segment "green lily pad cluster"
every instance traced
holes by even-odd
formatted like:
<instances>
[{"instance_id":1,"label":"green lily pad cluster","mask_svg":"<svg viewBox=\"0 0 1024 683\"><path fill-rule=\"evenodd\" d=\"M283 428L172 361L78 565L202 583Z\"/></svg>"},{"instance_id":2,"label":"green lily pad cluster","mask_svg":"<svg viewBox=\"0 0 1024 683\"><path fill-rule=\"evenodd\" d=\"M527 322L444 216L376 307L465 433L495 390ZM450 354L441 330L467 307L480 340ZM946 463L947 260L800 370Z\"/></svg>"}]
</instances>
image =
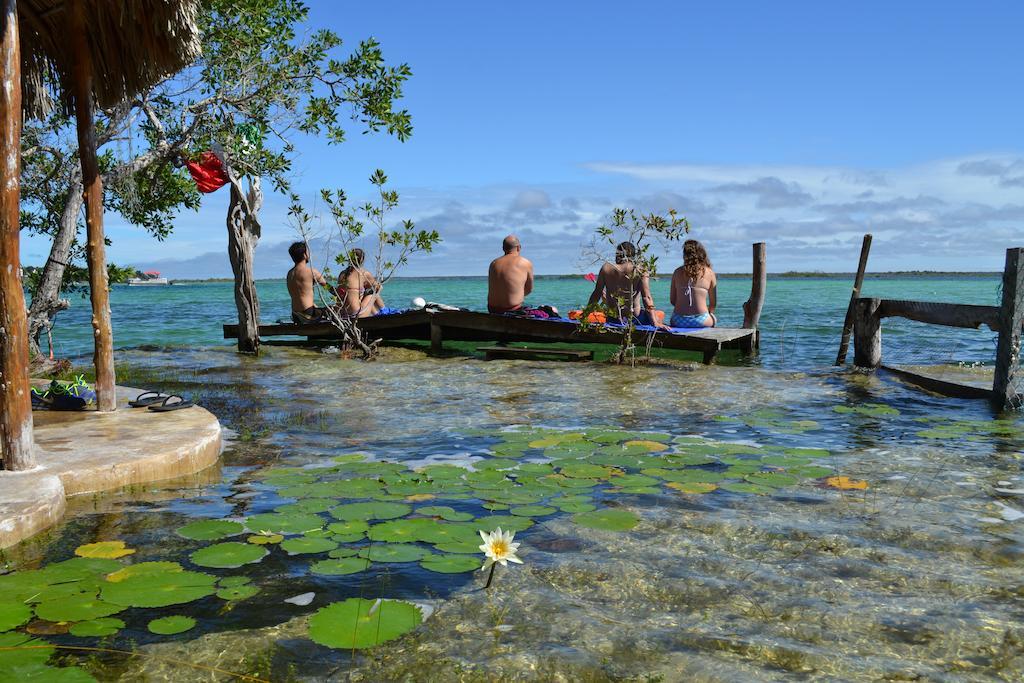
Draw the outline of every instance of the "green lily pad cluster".
<instances>
[{"instance_id":1,"label":"green lily pad cluster","mask_svg":"<svg viewBox=\"0 0 1024 683\"><path fill-rule=\"evenodd\" d=\"M833 411L840 414L854 414L876 418L897 416L901 414L899 410L888 405L876 403L867 403L853 406L842 405L833 407Z\"/></svg>"},{"instance_id":2,"label":"green lily pad cluster","mask_svg":"<svg viewBox=\"0 0 1024 683\"><path fill-rule=\"evenodd\" d=\"M791 419L792 416L781 410L765 408L752 411L742 416L735 417L723 416L716 416L714 420L722 422L739 422L753 428L762 429L780 434L799 434L820 429L821 425L814 420L800 419Z\"/></svg>"},{"instance_id":3,"label":"green lily pad cluster","mask_svg":"<svg viewBox=\"0 0 1024 683\"><path fill-rule=\"evenodd\" d=\"M209 574L188 570L179 563L162 561L126 564L132 553L125 553L122 542L116 547L102 542L84 545L76 551L78 557L50 564L40 569L21 571L0 577L0 648L33 648L4 650L0 654L0 680L36 680L93 681L92 677L83 670L72 667L57 667L47 664L54 651L46 642L17 631L33 619L68 625L68 634L78 638L105 638L114 636L127 625L120 615L130 609L153 609L186 604L230 589L239 590L247 588L248 578L226 577L218 584L218 577ZM157 619L150 627L154 633L177 633L180 626L152 626L162 619ZM111 554L123 559L93 556ZM223 599L241 599L237 596L223 595Z\"/></svg>"},{"instance_id":4,"label":"green lily pad cluster","mask_svg":"<svg viewBox=\"0 0 1024 683\"><path fill-rule=\"evenodd\" d=\"M1024 421L1017 419L967 420L957 420L939 416L915 417L916 422L928 425L927 429L917 432L917 436L927 439L933 439L945 441L989 441L995 439L1005 439L1017 441L1024 441Z\"/></svg>"}]
</instances>

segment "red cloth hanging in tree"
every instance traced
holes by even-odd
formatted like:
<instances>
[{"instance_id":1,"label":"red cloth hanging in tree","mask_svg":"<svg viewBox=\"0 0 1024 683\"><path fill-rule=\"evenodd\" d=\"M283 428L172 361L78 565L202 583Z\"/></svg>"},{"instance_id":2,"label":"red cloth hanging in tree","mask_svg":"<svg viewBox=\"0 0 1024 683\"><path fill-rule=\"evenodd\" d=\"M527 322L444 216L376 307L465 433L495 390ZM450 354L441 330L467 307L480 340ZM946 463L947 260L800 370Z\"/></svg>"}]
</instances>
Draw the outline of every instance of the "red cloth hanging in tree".
<instances>
[{"instance_id":1,"label":"red cloth hanging in tree","mask_svg":"<svg viewBox=\"0 0 1024 683\"><path fill-rule=\"evenodd\" d=\"M187 161L185 164L197 186L198 190L202 193L211 193L219 189L230 181L226 173L221 159L212 151L206 151L201 154L199 162Z\"/></svg>"}]
</instances>

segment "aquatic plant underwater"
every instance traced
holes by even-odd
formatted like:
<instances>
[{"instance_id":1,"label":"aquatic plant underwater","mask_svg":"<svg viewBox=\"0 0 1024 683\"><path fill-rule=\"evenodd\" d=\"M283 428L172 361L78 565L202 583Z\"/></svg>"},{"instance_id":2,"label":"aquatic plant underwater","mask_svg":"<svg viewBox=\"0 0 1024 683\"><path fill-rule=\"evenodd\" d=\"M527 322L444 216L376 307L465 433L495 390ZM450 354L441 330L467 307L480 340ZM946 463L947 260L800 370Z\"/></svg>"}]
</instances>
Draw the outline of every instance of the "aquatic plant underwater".
<instances>
[{"instance_id":1,"label":"aquatic plant underwater","mask_svg":"<svg viewBox=\"0 0 1024 683\"><path fill-rule=\"evenodd\" d=\"M337 433L335 413L287 411L249 444L305 454L274 465L228 466L216 487L197 498L171 493L171 503L136 503L125 524L101 529L76 542L87 522L71 521L38 568L24 567L0 577L0 676L59 680L134 679L166 659L178 662L167 678L285 679L281 658L296 664L296 675L315 678L349 670L370 679L474 671L542 678L551 673L603 680L637 673L683 671L685 666L711 666L719 678L773 670L830 672L827 641L870 631L856 620L881 619L898 638L939 638L923 620L918 631L884 614L889 588L861 596L863 615L843 614L828 636L829 608L853 598L816 574L834 572L845 584L903 582L905 591L941 591L929 556L938 553L935 515L919 513L921 479L858 465L831 431L844 420L855 439L862 429L924 450L937 443L966 450L1001 439L1019 451L1024 431L1019 421L905 415L888 402L831 400L817 413L773 405L693 421L705 432L631 430L576 418L577 427L524 427L533 415L506 427L445 427L419 448L413 435L360 444L358 434L315 452L313 434ZM1011 524L1016 505L995 501L973 518L969 550L1000 566L993 553L1014 557L1020 532ZM222 637L268 632L287 644L272 666L199 656L232 649ZM788 634L795 610L822 620L822 635ZM1010 635L1001 664L1007 672L1019 665ZM977 529L1004 539L989 551L976 542ZM548 640L567 655L557 664L545 658L543 646ZM865 659L864 678L887 667ZM756 669L714 669L734 659ZM781 576L805 571L803 588ZM1020 488L1016 475L1005 474L1005 490ZM487 656L499 669L475 668ZM132 652L94 654L69 648ZM857 678L848 667L830 674ZM901 530L901 517L921 531ZM961 585L984 591L970 578ZM866 532L851 525L876 524ZM462 649L464 665L452 659Z\"/></svg>"}]
</instances>

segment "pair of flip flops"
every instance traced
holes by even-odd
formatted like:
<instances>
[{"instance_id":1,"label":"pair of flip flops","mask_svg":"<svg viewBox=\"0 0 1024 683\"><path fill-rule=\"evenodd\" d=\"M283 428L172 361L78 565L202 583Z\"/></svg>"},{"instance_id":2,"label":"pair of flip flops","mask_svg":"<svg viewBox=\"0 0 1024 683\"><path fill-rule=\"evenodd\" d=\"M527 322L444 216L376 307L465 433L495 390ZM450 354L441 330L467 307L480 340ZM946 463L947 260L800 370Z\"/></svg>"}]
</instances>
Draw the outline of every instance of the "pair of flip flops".
<instances>
[{"instance_id":1,"label":"pair of flip flops","mask_svg":"<svg viewBox=\"0 0 1024 683\"><path fill-rule=\"evenodd\" d=\"M175 394L163 394L162 392L150 391L142 393L133 400L129 401L128 405L133 408L147 408L151 411L158 412L167 412L187 408L195 405L193 401L184 399L182 396Z\"/></svg>"}]
</instances>

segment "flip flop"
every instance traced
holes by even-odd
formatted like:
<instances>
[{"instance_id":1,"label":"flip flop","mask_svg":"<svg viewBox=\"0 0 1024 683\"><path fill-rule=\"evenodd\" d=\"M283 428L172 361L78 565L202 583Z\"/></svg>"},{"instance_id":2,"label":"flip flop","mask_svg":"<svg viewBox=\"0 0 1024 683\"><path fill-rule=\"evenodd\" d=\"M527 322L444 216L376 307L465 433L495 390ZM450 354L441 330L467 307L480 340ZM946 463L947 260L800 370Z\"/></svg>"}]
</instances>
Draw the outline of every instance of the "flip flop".
<instances>
[{"instance_id":1,"label":"flip flop","mask_svg":"<svg viewBox=\"0 0 1024 683\"><path fill-rule=\"evenodd\" d=\"M169 396L157 391L146 391L139 395L133 400L129 401L128 405L133 408L146 407L164 402Z\"/></svg>"},{"instance_id":2,"label":"flip flop","mask_svg":"<svg viewBox=\"0 0 1024 683\"><path fill-rule=\"evenodd\" d=\"M172 394L163 398L162 402L156 405L149 405L148 410L156 412L168 412L191 407L195 405L193 401L184 399L181 395ZM171 399L179 399L176 401L172 402Z\"/></svg>"}]
</instances>

